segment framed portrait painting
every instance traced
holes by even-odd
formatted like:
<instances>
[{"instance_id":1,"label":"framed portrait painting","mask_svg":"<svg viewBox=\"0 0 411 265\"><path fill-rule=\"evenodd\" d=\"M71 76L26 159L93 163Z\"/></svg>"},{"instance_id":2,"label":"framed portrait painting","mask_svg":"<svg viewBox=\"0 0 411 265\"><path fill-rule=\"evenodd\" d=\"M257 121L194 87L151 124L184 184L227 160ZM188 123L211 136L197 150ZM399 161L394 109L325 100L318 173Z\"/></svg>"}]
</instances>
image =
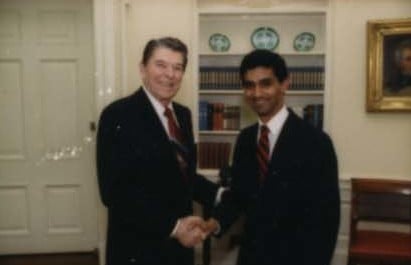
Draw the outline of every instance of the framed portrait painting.
<instances>
[{"instance_id":1,"label":"framed portrait painting","mask_svg":"<svg viewBox=\"0 0 411 265\"><path fill-rule=\"evenodd\" d=\"M367 111L371 112L394 111L398 112L403 111L411 111L411 18L407 19L401 19L379 20L368 21L367 26L367 96L366 105Z\"/></svg>"}]
</instances>

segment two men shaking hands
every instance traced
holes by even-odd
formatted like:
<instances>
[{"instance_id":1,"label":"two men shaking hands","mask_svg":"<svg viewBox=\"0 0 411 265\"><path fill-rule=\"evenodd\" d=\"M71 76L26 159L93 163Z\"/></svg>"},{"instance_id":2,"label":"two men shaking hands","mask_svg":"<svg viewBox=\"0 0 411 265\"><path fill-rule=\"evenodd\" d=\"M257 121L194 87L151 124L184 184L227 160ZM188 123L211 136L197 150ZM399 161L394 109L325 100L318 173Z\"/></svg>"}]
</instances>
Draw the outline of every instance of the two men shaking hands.
<instances>
[{"instance_id":1,"label":"two men shaking hands","mask_svg":"<svg viewBox=\"0 0 411 265\"><path fill-rule=\"evenodd\" d=\"M219 226L216 220L212 218L205 220L198 216L188 216L178 220L177 224L171 236L179 241L183 246L188 247L193 247L203 242L210 234L218 231Z\"/></svg>"}]
</instances>

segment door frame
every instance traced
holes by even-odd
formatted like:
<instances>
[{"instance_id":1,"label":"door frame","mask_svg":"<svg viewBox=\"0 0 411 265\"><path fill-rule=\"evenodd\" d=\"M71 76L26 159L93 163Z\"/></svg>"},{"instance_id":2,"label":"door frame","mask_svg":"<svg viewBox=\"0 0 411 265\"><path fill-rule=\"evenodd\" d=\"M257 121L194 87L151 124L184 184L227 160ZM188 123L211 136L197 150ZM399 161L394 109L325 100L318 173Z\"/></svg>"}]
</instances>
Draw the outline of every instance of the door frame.
<instances>
[{"instance_id":1,"label":"door frame","mask_svg":"<svg viewBox=\"0 0 411 265\"><path fill-rule=\"evenodd\" d=\"M116 86L115 80L116 70L116 62L121 58L116 58L116 44L122 40L115 40L116 23L119 19L118 15L116 12L118 5L124 6L124 0L119 1L113 0L93 0L93 15L94 45L94 63L95 77L94 81L95 109L95 121L97 122L101 111L108 103L114 100L117 94L115 90ZM96 199L99 206L97 210L98 240L99 261L101 265L105 265L105 249L106 241L107 219L107 212L99 197L97 178L96 175Z\"/></svg>"},{"instance_id":2,"label":"door frame","mask_svg":"<svg viewBox=\"0 0 411 265\"><path fill-rule=\"evenodd\" d=\"M128 29L127 20L127 16L130 6L130 0L91 0L93 5L94 55L94 64L95 76L94 80L95 116L94 120L97 124L101 112L104 107L118 97L123 96L127 93L128 80L127 33ZM105 261L105 253L107 222L107 211L99 197L97 178L96 175L96 199L99 206L97 211L98 235L98 248L100 265L104 265ZM116 79L116 76L121 77Z\"/></svg>"}]
</instances>

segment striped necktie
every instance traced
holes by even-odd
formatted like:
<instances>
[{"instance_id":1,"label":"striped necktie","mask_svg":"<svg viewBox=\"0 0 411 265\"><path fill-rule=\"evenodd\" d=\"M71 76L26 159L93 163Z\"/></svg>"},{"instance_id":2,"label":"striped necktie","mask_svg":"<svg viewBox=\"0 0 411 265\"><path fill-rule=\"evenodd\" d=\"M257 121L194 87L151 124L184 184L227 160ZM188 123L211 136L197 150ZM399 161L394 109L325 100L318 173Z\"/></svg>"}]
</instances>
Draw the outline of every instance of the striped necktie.
<instances>
[{"instance_id":1,"label":"striped necktie","mask_svg":"<svg viewBox=\"0 0 411 265\"><path fill-rule=\"evenodd\" d=\"M186 181L188 181L188 176L187 151L186 151L184 146L184 142L180 128L177 124L173 114L171 110L167 107L165 110L164 114L167 118L168 122L169 134L170 134L171 142L176 152L176 155L183 178Z\"/></svg>"},{"instance_id":2,"label":"striped necktie","mask_svg":"<svg viewBox=\"0 0 411 265\"><path fill-rule=\"evenodd\" d=\"M177 123L171 110L171 109L167 107L165 110L164 114L167 118L168 122L168 126L170 135L170 139L171 138L175 140L181 144L183 143L181 131L177 124Z\"/></svg>"},{"instance_id":3,"label":"striped necktie","mask_svg":"<svg viewBox=\"0 0 411 265\"><path fill-rule=\"evenodd\" d=\"M257 158L259 167L259 171L260 183L262 183L267 175L268 170L269 154L269 141L268 136L269 130L267 126L263 125L262 125L260 129L260 135L257 148Z\"/></svg>"}]
</instances>

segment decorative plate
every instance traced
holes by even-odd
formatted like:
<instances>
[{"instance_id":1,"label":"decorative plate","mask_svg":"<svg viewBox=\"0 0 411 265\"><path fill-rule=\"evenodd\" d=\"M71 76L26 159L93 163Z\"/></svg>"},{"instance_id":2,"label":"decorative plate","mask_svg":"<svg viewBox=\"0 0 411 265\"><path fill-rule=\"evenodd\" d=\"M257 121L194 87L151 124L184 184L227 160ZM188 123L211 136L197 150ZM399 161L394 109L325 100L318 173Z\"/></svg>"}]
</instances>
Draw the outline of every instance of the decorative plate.
<instances>
[{"instance_id":1,"label":"decorative plate","mask_svg":"<svg viewBox=\"0 0 411 265\"><path fill-rule=\"evenodd\" d=\"M229 50L231 44L229 39L226 35L218 33L213 33L209 38L209 45L212 50L216 52L225 52Z\"/></svg>"},{"instance_id":2,"label":"decorative plate","mask_svg":"<svg viewBox=\"0 0 411 265\"><path fill-rule=\"evenodd\" d=\"M295 37L294 42L294 49L297 51L310 51L315 45L315 35L309 32L302 32Z\"/></svg>"},{"instance_id":3,"label":"decorative plate","mask_svg":"<svg viewBox=\"0 0 411 265\"><path fill-rule=\"evenodd\" d=\"M262 49L273 50L278 46L279 42L279 37L277 33L273 28L269 27L260 27L256 29L255 29L251 36L251 42L254 48L258 49Z\"/></svg>"}]
</instances>

